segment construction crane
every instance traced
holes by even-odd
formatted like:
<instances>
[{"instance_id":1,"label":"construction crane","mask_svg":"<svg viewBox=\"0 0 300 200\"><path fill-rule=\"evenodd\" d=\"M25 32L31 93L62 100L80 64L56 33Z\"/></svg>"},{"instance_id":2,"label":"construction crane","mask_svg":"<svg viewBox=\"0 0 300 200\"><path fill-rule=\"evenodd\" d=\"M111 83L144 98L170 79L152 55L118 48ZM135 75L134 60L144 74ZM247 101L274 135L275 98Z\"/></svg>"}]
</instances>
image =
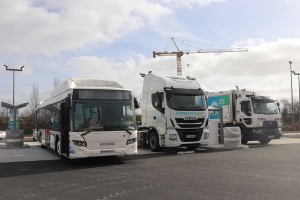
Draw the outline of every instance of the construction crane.
<instances>
[{"instance_id":1,"label":"construction crane","mask_svg":"<svg viewBox=\"0 0 300 200\"><path fill-rule=\"evenodd\" d=\"M174 40L174 38L171 38L177 50L178 51L171 51L173 52L167 51L161 52L157 51L153 51L153 58L155 58L157 56L176 56L177 71L177 75L182 76L182 69L181 58L184 54L197 53L214 53L233 52L246 52L249 50L245 48L223 49L203 49L191 51L180 51L177 45Z\"/></svg>"}]
</instances>

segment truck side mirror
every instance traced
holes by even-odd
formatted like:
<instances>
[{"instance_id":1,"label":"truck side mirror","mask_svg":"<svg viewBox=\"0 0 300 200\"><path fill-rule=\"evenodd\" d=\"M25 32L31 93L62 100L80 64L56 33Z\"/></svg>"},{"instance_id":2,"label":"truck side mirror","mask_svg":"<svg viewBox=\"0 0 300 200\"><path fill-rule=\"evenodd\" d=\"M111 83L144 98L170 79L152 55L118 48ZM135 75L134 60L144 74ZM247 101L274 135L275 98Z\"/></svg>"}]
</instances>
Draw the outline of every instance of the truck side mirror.
<instances>
[{"instance_id":1,"label":"truck side mirror","mask_svg":"<svg viewBox=\"0 0 300 200\"><path fill-rule=\"evenodd\" d=\"M72 108L72 104L71 97L69 96L65 98L65 108L66 110L70 110Z\"/></svg>"},{"instance_id":2,"label":"truck side mirror","mask_svg":"<svg viewBox=\"0 0 300 200\"><path fill-rule=\"evenodd\" d=\"M138 101L136 97L134 97L134 108L136 109L140 108L139 102Z\"/></svg>"},{"instance_id":3,"label":"truck side mirror","mask_svg":"<svg viewBox=\"0 0 300 200\"><path fill-rule=\"evenodd\" d=\"M280 103L278 101L277 104L279 112L280 112Z\"/></svg>"}]
</instances>

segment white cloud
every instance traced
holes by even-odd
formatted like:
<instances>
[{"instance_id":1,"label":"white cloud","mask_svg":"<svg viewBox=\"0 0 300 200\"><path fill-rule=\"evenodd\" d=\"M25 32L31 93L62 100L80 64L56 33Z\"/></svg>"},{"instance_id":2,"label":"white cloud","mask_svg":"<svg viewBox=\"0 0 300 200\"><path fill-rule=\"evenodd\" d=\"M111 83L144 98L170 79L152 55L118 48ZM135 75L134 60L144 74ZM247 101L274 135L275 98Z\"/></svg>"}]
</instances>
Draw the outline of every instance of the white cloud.
<instances>
[{"instance_id":1,"label":"white cloud","mask_svg":"<svg viewBox=\"0 0 300 200\"><path fill-rule=\"evenodd\" d=\"M207 90L214 91L218 91L234 89L236 84L242 88L251 89L262 95L274 96L280 99L285 98L289 98L290 94L290 79L289 60L293 60L293 69L298 72L300 72L300 59L298 56L298 52L300 52L300 39L279 39L276 41L268 42L261 40L248 39L246 45L247 43L249 52L239 53L223 53L218 55L212 54L199 55L195 54L183 57L184 62L190 64L190 74L199 78L205 85ZM297 77L294 75L294 85L295 93L298 93L298 88ZM187 73L185 69L184 73Z\"/></svg>"},{"instance_id":2,"label":"white cloud","mask_svg":"<svg viewBox=\"0 0 300 200\"><path fill-rule=\"evenodd\" d=\"M195 6L199 7L197 6L203 7L213 3L225 2L227 0L186 0L182 1L174 0L157 0L160 2L164 5L167 5L171 7L184 7L193 8Z\"/></svg>"},{"instance_id":3,"label":"white cloud","mask_svg":"<svg viewBox=\"0 0 300 200\"><path fill-rule=\"evenodd\" d=\"M162 17L170 16L174 14L175 8L182 7L190 8L207 6L212 3L225 1L223 0L188 0L184 1L168 0L159 0L155 1L145 0L127 0L125 4L123 0L113 0L109 1L91 0L87 1L77 0L54 1L50 0L10 0L10 1L0 1L0 24L1 28L0 35L0 41L1 45L0 54L29 55L33 54L38 55L42 54L51 55L87 48L91 45L103 46L108 45L129 36L134 32L141 30L146 27L152 27L157 30L159 30L156 26L160 21Z\"/></svg>"},{"instance_id":4,"label":"white cloud","mask_svg":"<svg viewBox=\"0 0 300 200\"><path fill-rule=\"evenodd\" d=\"M158 38L162 36L186 38L201 41L199 34L185 28L179 15L175 12L183 7L187 11L192 8L197 8L225 1L226 0L187 0L183 1L171 0L126 0L112 0L108 1L92 0L87 1L75 0L54 1L50 0L11 0L9 1L0 1L0 41L1 45L0 54L0 59L11 67L19 67L25 65L24 73L17 74L17 84L18 99L29 97L32 83L39 83L44 98L47 91L51 90L53 78L58 76L61 80L70 76L91 77L116 80L125 86L133 90L137 95L141 95L142 79L139 75L140 72L147 73L150 69L153 73L166 74L176 74L176 57L145 58L143 50L128 46L119 48L126 51L119 52L117 47L109 45L124 40L139 31L148 33L139 35L143 41L147 41L149 49L162 43ZM246 40L234 43L232 47L241 46L248 46L249 52L245 53L197 54L184 55L182 58L183 74L196 77L205 90L216 91L234 89L235 84L243 88L256 90L259 94L275 96L279 98L290 98L289 60L293 60L293 69L300 73L300 59L297 53L300 52L300 39L288 39L282 38L275 41L267 41L268 37L256 39L251 38ZM95 46L103 48L107 47L111 48L109 52L115 52L118 57L118 61L108 58L108 53L100 56L95 50ZM3 85L11 82L11 74L0 68L0 83ZM0 92L2 98L11 99L11 89L2 88ZM295 94L298 94L298 84L295 76L294 83ZM157 33L153 36L148 34ZM148 30L154 31L149 33Z\"/></svg>"},{"instance_id":5,"label":"white cloud","mask_svg":"<svg viewBox=\"0 0 300 200\"><path fill-rule=\"evenodd\" d=\"M205 54L191 54L182 56L183 76L189 75L196 78L202 87L207 91L222 91L235 89L235 85L250 90L254 90L260 95L274 96L279 99L286 98L290 99L290 85L289 60L293 61L293 70L300 73L300 59L297 53L300 52L300 40L296 39L279 39L276 41L258 43L249 47L249 52L241 53ZM51 63L47 63L45 68L38 68L42 63L36 64L32 63L33 67L24 68L24 73L17 73L16 81L17 83L17 99L20 104L29 100L20 99L29 97L32 83L38 83L41 91L41 99L46 98L53 85L53 78L58 77L61 81L69 77L93 77L118 81L125 87L133 90L136 96L141 97L143 80L138 73L146 73L150 71L157 74L163 74L176 75L176 57L166 57L148 58L138 52L130 52L119 61L104 57L96 56L82 56L74 57L67 61L62 63L54 61ZM2 69L1 74L6 74L0 80L10 84L12 80L12 74ZM293 76L294 99L298 101L298 84L297 77ZM2 88L2 94L1 99L11 99L11 91L7 88ZM34 76L30 75L26 70L34 72ZM11 89L11 85L7 86ZM189 69L186 65L189 64Z\"/></svg>"},{"instance_id":6,"label":"white cloud","mask_svg":"<svg viewBox=\"0 0 300 200\"><path fill-rule=\"evenodd\" d=\"M244 88L255 91L260 95L274 96L280 99L290 97L290 77L288 60L292 59L295 64L294 70L300 72L300 67L296 67L296 63L300 63L300 58L297 57L297 52L300 52L300 40L279 39L273 42L261 42L251 46L248 52L238 53L206 54L196 54L184 55L182 58L183 76L189 75L197 78L200 84L205 90L214 91L222 91L235 89L235 85ZM70 66L76 66L79 74L84 74L88 76L96 76L103 79L107 78L120 81L125 86L135 91L138 96L141 94L142 86L142 80L139 75L140 71L146 73L150 70L158 74L167 74L176 75L176 57L159 57L152 59L148 59L140 54L132 54L119 63L105 58L89 57L81 57L73 58L69 63ZM298 86L297 79L294 75L294 85L295 95L298 91Z\"/></svg>"},{"instance_id":7,"label":"white cloud","mask_svg":"<svg viewBox=\"0 0 300 200\"><path fill-rule=\"evenodd\" d=\"M105 44L109 44L126 36L146 26L154 25L163 16L171 14L171 10L158 4L152 3L145 0L128 0L125 5L122 0L106 1L90 0L89 2L78 0L51 1L23 0L13 0L11 1L1 1L0 6L0 15L1 19L0 23L1 29L0 35L1 53L26 54L50 54L79 49L94 43Z\"/></svg>"},{"instance_id":8,"label":"white cloud","mask_svg":"<svg viewBox=\"0 0 300 200\"><path fill-rule=\"evenodd\" d=\"M133 90L139 92L141 88L139 87L141 83L142 79L139 75L139 66L138 62L142 64L144 57L140 58L140 60L136 60L132 57L125 58L122 62L118 63L112 60L105 58L100 58L93 56L82 56L73 58L68 62L68 66L71 67L77 71L77 76L82 77L96 77L100 79L109 80L113 80L117 81L125 87L128 87ZM135 84L139 82L139 84Z\"/></svg>"}]
</instances>

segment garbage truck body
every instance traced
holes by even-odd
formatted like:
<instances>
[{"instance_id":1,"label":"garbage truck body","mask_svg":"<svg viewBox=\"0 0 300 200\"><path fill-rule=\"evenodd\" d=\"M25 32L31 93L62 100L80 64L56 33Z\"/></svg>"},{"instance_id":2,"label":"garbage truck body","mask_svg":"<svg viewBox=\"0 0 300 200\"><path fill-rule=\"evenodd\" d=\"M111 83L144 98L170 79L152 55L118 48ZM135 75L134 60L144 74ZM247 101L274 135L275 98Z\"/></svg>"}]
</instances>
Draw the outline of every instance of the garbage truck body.
<instances>
[{"instance_id":1,"label":"garbage truck body","mask_svg":"<svg viewBox=\"0 0 300 200\"><path fill-rule=\"evenodd\" d=\"M207 144L208 136L208 118L207 99L204 92L201 88L198 82L194 79L189 77L185 78L178 76L162 76L149 73L150 74L144 76L142 99L142 124L139 128L138 135L138 140L140 144L149 146L152 151L160 151L162 147L176 147L185 146L191 149L195 149L201 144Z\"/></svg>"},{"instance_id":2,"label":"garbage truck body","mask_svg":"<svg viewBox=\"0 0 300 200\"><path fill-rule=\"evenodd\" d=\"M244 89L240 91L237 86L236 90L227 91L211 93L207 93L208 99L208 103L209 107L222 108L223 114L223 121L226 126L239 126L241 130L241 140L242 144L247 144L248 141L258 141L262 144L267 144L273 139L280 139L281 137L282 115L281 117L280 111L279 104L277 100L269 97L263 96L257 96L255 92L247 91ZM220 113L215 111L210 113L210 120L216 120L220 119Z\"/></svg>"}]
</instances>

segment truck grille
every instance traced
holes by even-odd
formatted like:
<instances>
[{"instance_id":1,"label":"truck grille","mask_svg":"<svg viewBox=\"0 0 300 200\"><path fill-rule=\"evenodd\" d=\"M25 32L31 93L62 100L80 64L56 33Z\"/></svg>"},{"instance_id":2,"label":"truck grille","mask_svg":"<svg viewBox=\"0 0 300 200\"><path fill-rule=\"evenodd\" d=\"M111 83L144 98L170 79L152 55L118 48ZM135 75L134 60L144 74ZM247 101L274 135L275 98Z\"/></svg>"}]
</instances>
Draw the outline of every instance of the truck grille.
<instances>
[{"instance_id":1,"label":"truck grille","mask_svg":"<svg viewBox=\"0 0 300 200\"><path fill-rule=\"evenodd\" d=\"M177 123L179 127L184 128L199 128L203 125L205 118L198 118L194 120L188 120L180 118L175 118L176 122Z\"/></svg>"},{"instance_id":2,"label":"truck grille","mask_svg":"<svg viewBox=\"0 0 300 200\"><path fill-rule=\"evenodd\" d=\"M181 141L184 142L193 142L198 141L200 140L203 133L203 129L186 129L184 130L180 129L176 129L176 131L177 131Z\"/></svg>"},{"instance_id":3,"label":"truck grille","mask_svg":"<svg viewBox=\"0 0 300 200\"><path fill-rule=\"evenodd\" d=\"M278 122L276 121L264 121L263 124L263 128L268 129L277 129L278 127Z\"/></svg>"}]
</instances>

